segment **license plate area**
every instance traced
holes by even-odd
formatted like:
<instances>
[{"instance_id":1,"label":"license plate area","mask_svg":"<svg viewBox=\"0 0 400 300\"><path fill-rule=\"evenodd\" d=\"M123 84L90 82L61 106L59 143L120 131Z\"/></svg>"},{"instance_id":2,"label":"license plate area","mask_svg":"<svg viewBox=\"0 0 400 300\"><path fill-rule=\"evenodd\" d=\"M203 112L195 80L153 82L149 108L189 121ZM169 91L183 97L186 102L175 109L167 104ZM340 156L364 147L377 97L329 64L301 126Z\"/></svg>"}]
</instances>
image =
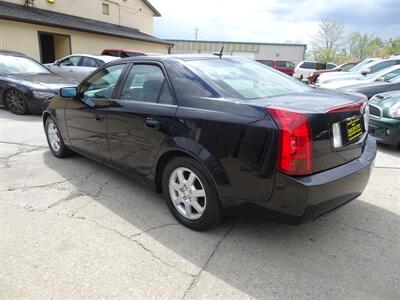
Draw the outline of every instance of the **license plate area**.
<instances>
[{"instance_id":1,"label":"license plate area","mask_svg":"<svg viewBox=\"0 0 400 300\"><path fill-rule=\"evenodd\" d=\"M348 145L352 143L357 141L361 136L362 138L364 131L365 133L364 123L361 116L353 116L340 122L335 123L332 125L333 133L333 140L334 148L337 148Z\"/></svg>"}]
</instances>

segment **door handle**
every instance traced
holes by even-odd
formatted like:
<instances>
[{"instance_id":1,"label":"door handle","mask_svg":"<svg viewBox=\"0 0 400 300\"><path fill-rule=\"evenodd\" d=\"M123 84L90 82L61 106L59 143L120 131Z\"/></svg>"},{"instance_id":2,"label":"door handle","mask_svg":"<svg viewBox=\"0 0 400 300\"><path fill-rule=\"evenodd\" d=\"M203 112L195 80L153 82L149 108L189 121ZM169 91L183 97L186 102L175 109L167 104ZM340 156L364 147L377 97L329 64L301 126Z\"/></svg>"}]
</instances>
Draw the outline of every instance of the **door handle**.
<instances>
[{"instance_id":1,"label":"door handle","mask_svg":"<svg viewBox=\"0 0 400 300\"><path fill-rule=\"evenodd\" d=\"M160 128L160 122L156 120L150 119L146 119L144 125L146 126L144 127L158 129Z\"/></svg>"}]
</instances>

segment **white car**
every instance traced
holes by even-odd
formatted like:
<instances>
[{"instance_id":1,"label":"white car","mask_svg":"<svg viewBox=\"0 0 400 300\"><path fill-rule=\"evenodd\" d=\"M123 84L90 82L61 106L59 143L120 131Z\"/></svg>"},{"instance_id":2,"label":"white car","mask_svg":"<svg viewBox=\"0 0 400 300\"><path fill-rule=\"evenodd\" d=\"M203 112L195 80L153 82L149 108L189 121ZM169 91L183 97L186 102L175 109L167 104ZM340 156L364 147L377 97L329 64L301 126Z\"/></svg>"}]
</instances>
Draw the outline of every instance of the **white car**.
<instances>
[{"instance_id":1,"label":"white car","mask_svg":"<svg viewBox=\"0 0 400 300\"><path fill-rule=\"evenodd\" d=\"M46 67L51 71L64 77L74 79L80 82L88 75L99 67L109 62L120 58L116 57L110 56L98 56L83 54L77 54L65 57L50 64L45 64Z\"/></svg>"},{"instance_id":2,"label":"white car","mask_svg":"<svg viewBox=\"0 0 400 300\"><path fill-rule=\"evenodd\" d=\"M356 66L345 73L341 72L334 72L323 74L321 74L317 80L316 85L317 87L321 87L325 84L331 82L340 80L358 79L362 79L365 75L373 74L379 71L394 65L400 64L400 58L396 57L392 57L385 59L377 59L373 61L363 65Z\"/></svg>"},{"instance_id":3,"label":"white car","mask_svg":"<svg viewBox=\"0 0 400 300\"><path fill-rule=\"evenodd\" d=\"M353 85L369 83L380 81L387 81L396 76L400 75L400 63L399 65L395 65L384 69L377 72L373 74L362 76L359 78L355 78L339 80L326 83L320 86L320 88L329 89L338 89Z\"/></svg>"},{"instance_id":4,"label":"white car","mask_svg":"<svg viewBox=\"0 0 400 300\"><path fill-rule=\"evenodd\" d=\"M305 81L306 81L310 74L315 71L319 70L332 69L336 67L336 65L332 63L325 63L313 61L300 61L302 62L298 63L294 70L294 72L293 77L300 80Z\"/></svg>"}]
</instances>

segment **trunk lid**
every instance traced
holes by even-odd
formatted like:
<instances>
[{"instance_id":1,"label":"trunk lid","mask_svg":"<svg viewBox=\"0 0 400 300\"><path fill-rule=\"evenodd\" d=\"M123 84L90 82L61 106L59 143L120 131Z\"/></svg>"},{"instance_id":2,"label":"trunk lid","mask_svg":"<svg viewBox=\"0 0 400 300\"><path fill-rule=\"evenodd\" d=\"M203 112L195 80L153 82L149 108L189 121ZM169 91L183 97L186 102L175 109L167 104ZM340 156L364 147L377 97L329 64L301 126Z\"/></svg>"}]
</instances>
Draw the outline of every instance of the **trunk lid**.
<instances>
[{"instance_id":1,"label":"trunk lid","mask_svg":"<svg viewBox=\"0 0 400 300\"><path fill-rule=\"evenodd\" d=\"M364 113L366 105L366 98L360 95L352 95L339 93L331 91L320 91L316 90L308 93L300 93L284 95L268 98L254 100L254 105L275 108L280 108L301 113L307 116L311 129L312 143L311 147L312 151L312 173L316 173L322 171L344 164L361 156L365 143L368 130L365 126L364 120L368 118Z\"/></svg>"}]
</instances>

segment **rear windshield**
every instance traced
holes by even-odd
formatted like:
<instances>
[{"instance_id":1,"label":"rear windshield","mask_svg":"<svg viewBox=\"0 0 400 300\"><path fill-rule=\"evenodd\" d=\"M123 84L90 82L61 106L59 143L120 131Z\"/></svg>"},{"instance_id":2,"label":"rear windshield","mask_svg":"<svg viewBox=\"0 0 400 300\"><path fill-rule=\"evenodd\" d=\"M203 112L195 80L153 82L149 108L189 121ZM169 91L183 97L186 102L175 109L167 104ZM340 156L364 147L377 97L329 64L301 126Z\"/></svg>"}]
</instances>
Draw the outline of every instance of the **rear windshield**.
<instances>
[{"instance_id":1,"label":"rear windshield","mask_svg":"<svg viewBox=\"0 0 400 300\"><path fill-rule=\"evenodd\" d=\"M309 91L311 88L297 80L254 61L245 59L230 58L217 59L208 59L192 61L188 61L186 64L198 74L201 73L205 75L208 80L212 85L217 86L219 92L224 96L233 94L239 98L244 99L254 99L274 96L292 93Z\"/></svg>"}]
</instances>

